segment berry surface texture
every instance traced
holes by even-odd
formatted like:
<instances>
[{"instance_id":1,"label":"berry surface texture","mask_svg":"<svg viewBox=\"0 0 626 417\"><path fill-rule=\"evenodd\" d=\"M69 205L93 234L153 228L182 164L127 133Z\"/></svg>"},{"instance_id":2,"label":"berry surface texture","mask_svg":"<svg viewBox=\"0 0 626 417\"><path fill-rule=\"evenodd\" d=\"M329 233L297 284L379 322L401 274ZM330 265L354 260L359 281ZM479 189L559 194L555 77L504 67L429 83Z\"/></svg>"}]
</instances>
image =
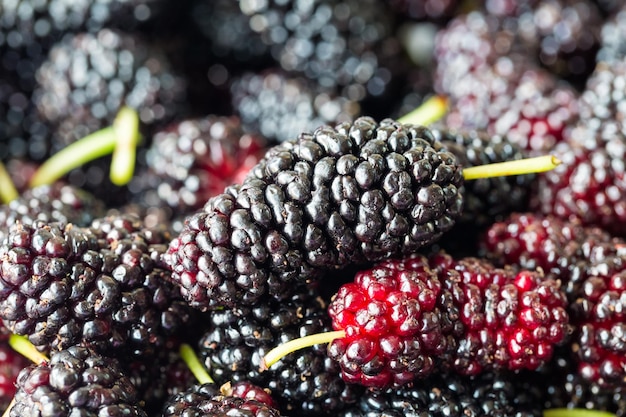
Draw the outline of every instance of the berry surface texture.
<instances>
[{"instance_id":1,"label":"berry surface texture","mask_svg":"<svg viewBox=\"0 0 626 417\"><path fill-rule=\"evenodd\" d=\"M0 416L18 417L626 417L626 3L615 0L0 0Z\"/></svg>"}]
</instances>

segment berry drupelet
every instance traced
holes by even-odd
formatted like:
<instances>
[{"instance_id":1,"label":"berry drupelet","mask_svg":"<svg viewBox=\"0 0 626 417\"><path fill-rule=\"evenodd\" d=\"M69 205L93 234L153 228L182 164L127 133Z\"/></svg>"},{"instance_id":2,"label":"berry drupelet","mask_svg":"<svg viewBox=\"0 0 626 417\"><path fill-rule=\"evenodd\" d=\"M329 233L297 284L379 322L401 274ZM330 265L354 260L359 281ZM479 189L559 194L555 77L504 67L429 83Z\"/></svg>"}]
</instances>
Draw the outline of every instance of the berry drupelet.
<instances>
[{"instance_id":1,"label":"berry drupelet","mask_svg":"<svg viewBox=\"0 0 626 417\"><path fill-rule=\"evenodd\" d=\"M104 215L105 211L104 204L88 192L71 185L59 181L51 185L45 185L26 190L16 199L0 207L0 242L4 239L10 227L16 223L31 224L38 220L46 222L57 222L70 223L82 227L87 226L96 218Z\"/></svg>"},{"instance_id":2,"label":"berry drupelet","mask_svg":"<svg viewBox=\"0 0 626 417\"><path fill-rule=\"evenodd\" d=\"M142 123L149 126L167 122L174 116L183 114L186 87L183 79L172 72L171 65L162 50L137 36L132 36L116 30L104 29L93 34L83 33L68 35L51 50L47 59L37 71L38 86L33 98L44 119L56 126L57 150L93 132L111 124L119 109L125 105L137 110Z\"/></svg>"},{"instance_id":3,"label":"berry drupelet","mask_svg":"<svg viewBox=\"0 0 626 417\"><path fill-rule=\"evenodd\" d=\"M478 258L465 258L457 261L442 253L429 258L415 256L402 260L388 260L357 274L353 283L342 286L328 307L334 329L343 332L343 336L332 340L328 354L341 365L343 378L350 382L378 388L399 387L432 374L435 369L449 369L461 374L474 375L487 371L502 370L536 369L552 357L554 346L563 343L569 331L565 294L559 289L559 284L530 271L516 273L509 269L498 269Z\"/></svg>"},{"instance_id":4,"label":"berry drupelet","mask_svg":"<svg viewBox=\"0 0 626 417\"><path fill-rule=\"evenodd\" d=\"M530 193L536 179L536 175L505 176L490 178L483 178L470 182L465 182L463 213L457 223L471 223L479 228L484 227L512 212L525 211L528 207ZM497 135L491 135L478 131L457 131L435 127L431 129L436 138L451 152L455 154L464 168L508 161L519 160L527 156L525 151L517 144L505 137Z\"/></svg>"},{"instance_id":5,"label":"berry drupelet","mask_svg":"<svg viewBox=\"0 0 626 417\"><path fill-rule=\"evenodd\" d=\"M560 78L568 81L582 88L588 76L593 72L596 55L600 46L601 38L600 34L603 22L600 10L593 1L567 0L549 0L536 2L530 7L521 7L517 14L518 26L517 33L524 45L535 52L538 62Z\"/></svg>"},{"instance_id":6,"label":"berry drupelet","mask_svg":"<svg viewBox=\"0 0 626 417\"><path fill-rule=\"evenodd\" d=\"M539 405L544 394L530 378L508 373L489 373L473 377L465 377L453 374L443 373L417 382L412 386L398 390L376 391L366 391L356 406L338 415L342 417L436 417L467 416L472 417L541 417L543 411Z\"/></svg>"},{"instance_id":7,"label":"berry drupelet","mask_svg":"<svg viewBox=\"0 0 626 417\"><path fill-rule=\"evenodd\" d=\"M211 384L201 384L191 388L170 398L163 410L161 417L176 417L180 416L191 417L280 417L281 413L270 404L267 404L268 398L259 387L246 390L241 390L234 387L225 393ZM244 391L251 392L254 399L247 395L239 396Z\"/></svg>"},{"instance_id":8,"label":"berry drupelet","mask_svg":"<svg viewBox=\"0 0 626 417\"><path fill-rule=\"evenodd\" d=\"M626 303L626 255L612 256L600 262L589 265L588 276L582 284L581 295L570 307L573 322L576 327L572 348L578 363L578 372L584 379L605 387L623 387L626 380L626 370L624 326Z\"/></svg>"},{"instance_id":9,"label":"berry drupelet","mask_svg":"<svg viewBox=\"0 0 626 417\"><path fill-rule=\"evenodd\" d=\"M592 263L602 262L609 257L617 255L626 251L626 245L623 240L611 236L608 232L596 227L585 227L580 220L575 219L567 220L551 215L527 212L512 214L502 221L496 222L485 232L480 243L482 253L498 266L511 265L526 269L541 268L546 275L561 281L568 298L572 302L581 295L581 284L587 276L587 267Z\"/></svg>"},{"instance_id":10,"label":"berry drupelet","mask_svg":"<svg viewBox=\"0 0 626 417\"><path fill-rule=\"evenodd\" d=\"M31 225L19 223L11 227L4 243L0 248L0 285L3 294L0 303L0 316L12 332L26 336L41 351L56 351L80 343L112 356L137 355L147 354L162 346L167 338L181 329L189 318L187 308L174 285L168 281L169 271L164 268L160 259L169 241L157 231L137 229L142 224L138 219L95 219L90 228L80 228L71 224L35 222Z\"/></svg>"},{"instance_id":11,"label":"berry drupelet","mask_svg":"<svg viewBox=\"0 0 626 417\"><path fill-rule=\"evenodd\" d=\"M329 356L340 364L343 376L346 382L381 388L403 386L416 379L430 375L435 370L437 358L450 352L455 342L448 343L448 335L458 327L453 324L453 317L459 313L454 306L446 311L437 303L442 291L442 285L435 272L429 267L427 259L421 256L414 256L402 261L389 260L381 262L371 269L357 273L352 283L342 285L330 304L328 310L334 330L344 330L346 336L332 341L328 349Z\"/></svg>"},{"instance_id":12,"label":"berry drupelet","mask_svg":"<svg viewBox=\"0 0 626 417\"><path fill-rule=\"evenodd\" d=\"M612 413L617 417L624 417L626 413L626 388L622 385L615 387L601 386L597 383L584 378L578 371L576 361L567 353L557 355L539 374L544 382L540 384L544 400L544 409L561 408L575 408L599 411L606 411Z\"/></svg>"},{"instance_id":13,"label":"berry drupelet","mask_svg":"<svg viewBox=\"0 0 626 417\"><path fill-rule=\"evenodd\" d=\"M227 185L241 182L251 168L259 161L266 147L265 141L257 135L245 133L238 119L234 117L216 116L207 116L199 119L187 119L173 124L156 132L146 156L148 171L140 182L145 190L141 193L140 202L150 206L168 206L174 211L173 215L186 215L200 209L209 198L221 193Z\"/></svg>"},{"instance_id":14,"label":"berry drupelet","mask_svg":"<svg viewBox=\"0 0 626 417\"><path fill-rule=\"evenodd\" d=\"M180 235L171 242L166 259L172 270L172 278L180 285L184 296L192 306L205 310L220 305L255 304L266 292L278 299L288 297L297 284L317 281L324 270L341 269L353 264L379 260L412 252L434 241L451 228L460 213L463 202L461 190L463 179L458 160L437 141L430 130L422 127L401 124L390 119L377 123L373 119L365 117L334 127L321 127L314 132L301 134L297 140L284 142L270 150L241 185L210 199L202 210L189 217Z\"/></svg>"},{"instance_id":15,"label":"berry drupelet","mask_svg":"<svg viewBox=\"0 0 626 417\"><path fill-rule=\"evenodd\" d=\"M447 287L452 295L454 304L458 306L459 317L465 328L454 353L452 368L457 372L469 375L491 370L520 370L524 369L535 370L551 358L555 348L567 342L571 332L570 319L567 310L567 299L559 281L545 277L541 270L515 270L507 267L497 268L487 261L473 257L456 260L444 253L430 256L430 266L436 270L443 285Z\"/></svg>"},{"instance_id":16,"label":"berry drupelet","mask_svg":"<svg viewBox=\"0 0 626 417\"><path fill-rule=\"evenodd\" d=\"M449 96L451 111L445 116L445 124L450 128L487 130L491 134L504 136L521 147L539 153L544 153L561 140L568 125L577 114L577 92L569 85L559 82L557 77L527 59L516 33L516 24L512 27L495 16L477 12L456 18L437 34L435 48L436 69L434 79L436 92Z\"/></svg>"},{"instance_id":17,"label":"berry drupelet","mask_svg":"<svg viewBox=\"0 0 626 417\"><path fill-rule=\"evenodd\" d=\"M232 81L231 86L233 110L238 114L245 129L250 132L257 132L273 142L279 142L295 138L300 132L311 131L322 125L351 121L359 115L361 109L358 102L336 94L333 89L323 87L301 76L291 76L282 70L274 69L258 73L246 72Z\"/></svg>"},{"instance_id":18,"label":"berry drupelet","mask_svg":"<svg viewBox=\"0 0 626 417\"><path fill-rule=\"evenodd\" d=\"M561 165L551 172L547 172L539 177L538 186L538 200L539 210L546 214L550 214L566 219L575 217L580 219L585 225L601 227L615 236L626 237L626 170L623 163L626 153L626 138L622 132L611 129L604 134L586 128L584 130L591 147L572 141L562 143L555 147L553 154L562 161Z\"/></svg>"},{"instance_id":19,"label":"berry drupelet","mask_svg":"<svg viewBox=\"0 0 626 417\"><path fill-rule=\"evenodd\" d=\"M72 346L51 356L50 361L27 367L18 376L15 403L8 415L14 417L45 415L85 415L147 417L147 415L140 407L135 393L135 389L128 378L124 375L116 361L99 355L88 348L77 346Z\"/></svg>"},{"instance_id":20,"label":"berry drupelet","mask_svg":"<svg viewBox=\"0 0 626 417\"><path fill-rule=\"evenodd\" d=\"M30 361L12 349L6 340L0 340L0 409L5 410L16 393L16 383L18 375L22 369L30 365Z\"/></svg>"},{"instance_id":21,"label":"berry drupelet","mask_svg":"<svg viewBox=\"0 0 626 417\"><path fill-rule=\"evenodd\" d=\"M181 358L176 348L179 343L168 343L155 354L136 357L129 361L127 360L121 363L124 372L134 386L143 409L151 416L159 416L166 402L172 397L190 388L195 384L196 380L188 366Z\"/></svg>"},{"instance_id":22,"label":"berry drupelet","mask_svg":"<svg viewBox=\"0 0 626 417\"><path fill-rule=\"evenodd\" d=\"M163 49L138 36L107 28L94 33L68 34L51 49L46 59L37 70L38 85L32 99L43 122L49 125L54 133L51 139L50 153L55 153L83 138L111 125L122 107L130 107L138 112L141 133L150 140L155 129L169 122L175 117L184 117L187 111L185 79L175 72ZM132 193L128 186L120 187L113 184L108 175L112 157L105 157L71 170L66 177L68 182L91 192L111 206L118 206L129 202ZM140 152L136 163L142 168L145 163Z\"/></svg>"},{"instance_id":23,"label":"berry drupelet","mask_svg":"<svg viewBox=\"0 0 626 417\"><path fill-rule=\"evenodd\" d=\"M406 70L402 48L392 34L395 16L387 4L372 0L360 1L316 0L305 4L297 1L279 1L257 2L245 0L239 3L241 11L248 17L253 33L269 46L273 58L288 72L299 73L325 87L333 87L351 100L360 101L367 96L382 96L389 88L394 76Z\"/></svg>"},{"instance_id":24,"label":"berry drupelet","mask_svg":"<svg viewBox=\"0 0 626 417\"><path fill-rule=\"evenodd\" d=\"M266 388L276 401L276 406L281 412L289 415L316 416L334 415L356 400L361 389L347 385L341 378L338 365L328 358L325 346L302 350L285 357L266 371L261 371L263 356L279 343L305 336L331 330L330 320L325 310L325 304L312 292L302 292L285 301L279 302L271 300L256 307L218 310L210 313L207 318L208 324L206 332L201 338L198 351L209 373L218 385L229 381L236 382L248 381Z\"/></svg>"}]
</instances>

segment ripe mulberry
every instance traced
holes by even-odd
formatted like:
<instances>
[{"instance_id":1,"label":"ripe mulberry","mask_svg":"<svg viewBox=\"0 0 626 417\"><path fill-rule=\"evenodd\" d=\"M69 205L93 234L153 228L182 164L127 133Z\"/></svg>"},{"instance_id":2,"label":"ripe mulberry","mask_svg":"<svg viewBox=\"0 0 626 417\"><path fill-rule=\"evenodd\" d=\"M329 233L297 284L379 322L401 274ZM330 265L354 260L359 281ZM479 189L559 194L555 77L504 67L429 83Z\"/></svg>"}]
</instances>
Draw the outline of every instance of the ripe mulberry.
<instances>
[{"instance_id":1,"label":"ripe mulberry","mask_svg":"<svg viewBox=\"0 0 626 417\"><path fill-rule=\"evenodd\" d=\"M122 415L130 417L147 417L146 413L140 408L134 388L129 379L124 375L116 361L99 355L85 347L73 346L65 350L52 354L50 361L27 367L18 376L15 404L11 409L9 416L16 417L42 415L42 410L48 410L51 415Z\"/></svg>"},{"instance_id":2,"label":"ripe mulberry","mask_svg":"<svg viewBox=\"0 0 626 417\"><path fill-rule=\"evenodd\" d=\"M410 253L435 241L451 228L461 211L463 178L458 160L426 128L400 124L390 119L377 123L365 116L352 123L342 123L333 128L323 126L311 134L301 134L297 140L284 142L270 150L251 172L241 186L231 187L225 193L210 199L202 210L189 217L180 235L171 242L166 259L172 270L172 278L181 286L183 294L192 306L205 310L218 305L255 304L263 294L268 293L277 298L287 298L296 284L317 281L324 270L340 269L356 263L370 262Z\"/></svg>"}]
</instances>

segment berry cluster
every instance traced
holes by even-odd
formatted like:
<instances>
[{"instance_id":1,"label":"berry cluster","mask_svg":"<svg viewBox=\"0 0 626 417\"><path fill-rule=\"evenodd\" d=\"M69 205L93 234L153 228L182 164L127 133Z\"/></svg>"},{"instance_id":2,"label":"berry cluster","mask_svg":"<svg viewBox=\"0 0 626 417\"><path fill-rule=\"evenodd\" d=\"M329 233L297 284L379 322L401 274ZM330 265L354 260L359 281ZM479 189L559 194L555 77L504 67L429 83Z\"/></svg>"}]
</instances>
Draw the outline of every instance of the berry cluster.
<instances>
[{"instance_id":1,"label":"berry cluster","mask_svg":"<svg viewBox=\"0 0 626 417\"><path fill-rule=\"evenodd\" d=\"M186 417L373 416L541 416L594 415L593 410L626 417L626 124L626 7L614 0L442 0L236 0L107 0L72 2L61 0L0 0L0 404L6 415Z\"/></svg>"}]
</instances>

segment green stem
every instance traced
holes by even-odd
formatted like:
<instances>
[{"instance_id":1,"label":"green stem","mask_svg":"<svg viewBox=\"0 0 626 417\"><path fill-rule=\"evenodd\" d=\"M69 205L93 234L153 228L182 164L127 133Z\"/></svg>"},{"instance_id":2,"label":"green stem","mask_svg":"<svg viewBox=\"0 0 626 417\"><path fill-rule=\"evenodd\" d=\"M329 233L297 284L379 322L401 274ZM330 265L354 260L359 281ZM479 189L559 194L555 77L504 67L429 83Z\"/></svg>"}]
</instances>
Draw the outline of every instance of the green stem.
<instances>
[{"instance_id":1,"label":"green stem","mask_svg":"<svg viewBox=\"0 0 626 417\"><path fill-rule=\"evenodd\" d=\"M187 344L181 344L179 351L180 355L183 360L187 365L196 378L200 384L214 383L214 381L209 374L203 364L202 364L192 348Z\"/></svg>"},{"instance_id":2,"label":"green stem","mask_svg":"<svg viewBox=\"0 0 626 417\"><path fill-rule=\"evenodd\" d=\"M583 409L577 409L559 408L557 409L548 409L543 411L543 417L617 417L613 414L608 412L602 411L591 410Z\"/></svg>"},{"instance_id":3,"label":"green stem","mask_svg":"<svg viewBox=\"0 0 626 417\"><path fill-rule=\"evenodd\" d=\"M441 119L447 111L447 100L441 96L433 96L420 105L419 107L398 119L399 122L403 124L409 124L427 126Z\"/></svg>"},{"instance_id":4,"label":"green stem","mask_svg":"<svg viewBox=\"0 0 626 417\"><path fill-rule=\"evenodd\" d=\"M3 204L7 204L20 196L14 184L3 163L0 161L0 199Z\"/></svg>"},{"instance_id":5,"label":"green stem","mask_svg":"<svg viewBox=\"0 0 626 417\"><path fill-rule=\"evenodd\" d=\"M335 339L345 337L345 330L338 330L336 331L326 332L309 335L294 339L279 345L271 350L264 356L261 367L262 372L266 370L286 355L301 349L313 346L319 344L330 343Z\"/></svg>"},{"instance_id":6,"label":"green stem","mask_svg":"<svg viewBox=\"0 0 626 417\"><path fill-rule=\"evenodd\" d=\"M463 171L463 176L466 181L469 180L517 175L546 172L555 168L562 163L559 159L552 155L546 155L542 156L502 162L482 165L466 168Z\"/></svg>"},{"instance_id":7,"label":"green stem","mask_svg":"<svg viewBox=\"0 0 626 417\"><path fill-rule=\"evenodd\" d=\"M129 107L123 107L116 116L113 126L117 138L115 148L113 152L110 170L110 179L116 185L121 186L127 184L132 178L134 173L136 157L136 150L141 138L139 131L139 117L137 111Z\"/></svg>"},{"instance_id":8,"label":"green stem","mask_svg":"<svg viewBox=\"0 0 626 417\"><path fill-rule=\"evenodd\" d=\"M69 145L45 161L38 169L32 177L29 185L32 188L42 185L51 184L66 174L73 169L81 166L86 163L109 154L114 150L116 143L116 135L113 127L107 127L91 134Z\"/></svg>"},{"instance_id":9,"label":"green stem","mask_svg":"<svg viewBox=\"0 0 626 417\"><path fill-rule=\"evenodd\" d=\"M9 338L8 344L16 351L36 364L50 361L44 354L37 350L35 346L24 336L20 335L12 334Z\"/></svg>"}]
</instances>

